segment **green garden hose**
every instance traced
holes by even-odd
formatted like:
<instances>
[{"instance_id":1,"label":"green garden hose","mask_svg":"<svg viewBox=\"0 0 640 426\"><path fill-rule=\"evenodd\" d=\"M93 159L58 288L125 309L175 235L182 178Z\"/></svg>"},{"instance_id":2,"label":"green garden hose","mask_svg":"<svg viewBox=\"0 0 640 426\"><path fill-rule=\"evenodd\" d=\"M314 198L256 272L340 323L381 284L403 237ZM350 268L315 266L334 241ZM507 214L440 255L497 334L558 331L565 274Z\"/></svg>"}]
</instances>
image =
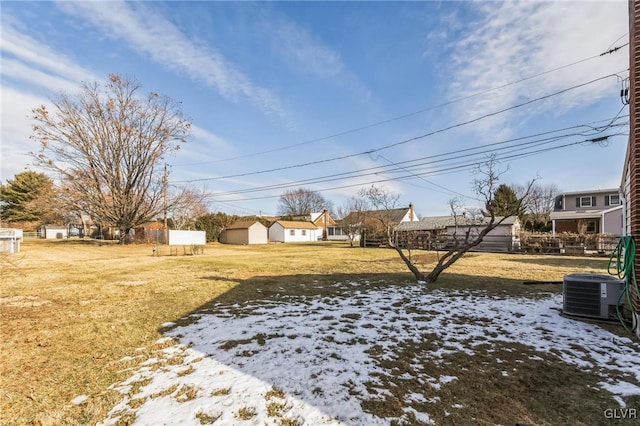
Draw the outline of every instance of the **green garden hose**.
<instances>
[{"instance_id":1,"label":"green garden hose","mask_svg":"<svg viewBox=\"0 0 640 426\"><path fill-rule=\"evenodd\" d=\"M621 279L625 279L625 288L620 297L620 301L626 299L633 314L638 318L639 313L636 309L632 301L632 288L635 289L636 295L640 296L640 289L636 278L635 267L635 259L637 251L635 241L632 236L623 236L617 245L609 260L609 265L607 270L610 275L614 275ZM620 303L617 307L618 317L625 329L632 331L626 325L620 312ZM638 327L637 320L636 327Z\"/></svg>"}]
</instances>

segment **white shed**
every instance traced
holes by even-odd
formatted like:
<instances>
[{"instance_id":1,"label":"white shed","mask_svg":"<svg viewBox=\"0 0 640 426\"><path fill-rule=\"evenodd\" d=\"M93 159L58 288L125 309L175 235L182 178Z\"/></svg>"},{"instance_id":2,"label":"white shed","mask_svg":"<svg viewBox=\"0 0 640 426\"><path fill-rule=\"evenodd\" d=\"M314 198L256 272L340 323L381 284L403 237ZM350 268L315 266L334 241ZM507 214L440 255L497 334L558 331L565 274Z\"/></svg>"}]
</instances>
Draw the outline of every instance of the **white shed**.
<instances>
[{"instance_id":1,"label":"white shed","mask_svg":"<svg viewBox=\"0 0 640 426\"><path fill-rule=\"evenodd\" d=\"M40 228L40 237L46 239L63 239L68 237L68 231L67 227L63 226L51 225L46 225Z\"/></svg>"},{"instance_id":2,"label":"white shed","mask_svg":"<svg viewBox=\"0 0 640 426\"><path fill-rule=\"evenodd\" d=\"M20 253L20 247L23 237L23 229L7 228L2 228L0 231L0 252L5 253Z\"/></svg>"},{"instance_id":3,"label":"white shed","mask_svg":"<svg viewBox=\"0 0 640 426\"><path fill-rule=\"evenodd\" d=\"M313 242L318 240L318 227L311 222L299 221L285 221L279 220L270 225L268 229L269 241L276 242Z\"/></svg>"}]
</instances>

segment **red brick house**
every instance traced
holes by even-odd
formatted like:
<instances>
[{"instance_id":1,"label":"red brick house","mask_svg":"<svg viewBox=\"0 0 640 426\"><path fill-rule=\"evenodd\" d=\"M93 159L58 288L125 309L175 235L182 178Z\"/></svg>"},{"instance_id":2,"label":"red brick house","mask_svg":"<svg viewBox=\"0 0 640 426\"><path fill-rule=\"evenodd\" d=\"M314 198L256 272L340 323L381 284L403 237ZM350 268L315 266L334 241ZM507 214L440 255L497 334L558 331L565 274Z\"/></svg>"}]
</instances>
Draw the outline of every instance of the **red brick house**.
<instances>
[{"instance_id":1,"label":"red brick house","mask_svg":"<svg viewBox=\"0 0 640 426\"><path fill-rule=\"evenodd\" d=\"M629 0L629 56L630 60L629 103L630 124L629 141L626 154L624 170L622 180L622 190L624 198L625 214L625 228L627 235L633 236L636 242L640 242L640 0ZM640 297L635 286L632 286L632 294L636 312L640 312ZM635 265L636 277L640 277L640 262L636 254ZM636 314L636 333L640 338L640 316Z\"/></svg>"}]
</instances>

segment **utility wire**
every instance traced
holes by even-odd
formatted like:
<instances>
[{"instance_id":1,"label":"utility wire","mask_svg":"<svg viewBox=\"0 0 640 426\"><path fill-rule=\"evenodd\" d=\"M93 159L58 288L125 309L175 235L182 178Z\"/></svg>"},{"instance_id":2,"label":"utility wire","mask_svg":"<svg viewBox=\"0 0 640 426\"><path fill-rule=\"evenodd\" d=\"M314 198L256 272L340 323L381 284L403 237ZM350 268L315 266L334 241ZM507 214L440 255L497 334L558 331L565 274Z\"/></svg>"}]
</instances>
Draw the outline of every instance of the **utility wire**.
<instances>
[{"instance_id":1,"label":"utility wire","mask_svg":"<svg viewBox=\"0 0 640 426\"><path fill-rule=\"evenodd\" d=\"M389 168L389 166L378 166L360 170L339 173L301 180L296 181L285 184L276 184L240 190L220 192L214 195L221 196L236 195L246 193L267 191L273 189L279 189L307 184L314 184L350 178L349 179L377 175L384 173L398 173L402 171L411 173L416 177L418 176L417 172L424 169L427 166L432 166L439 163L444 163L490 153L503 151L509 153L549 144L559 140L574 136L584 136L580 133L573 133L575 134L559 135L554 137L541 139L536 141L527 141L510 146L494 149L495 145L505 143L499 142L482 147L478 147L455 151L448 153L424 157L420 159L394 163L395 168ZM590 142L594 142L596 138L592 138L581 141L578 143ZM409 164L417 161L438 158L440 159L425 161L415 164ZM483 150L469 154L469 150L478 150L483 148ZM594 136L602 133L605 129L588 136ZM465 165L465 163L454 163L453 166ZM466 152L464 155L451 155L461 153ZM620 124L609 128L624 125ZM447 156L451 158L440 158ZM401 166L401 164L406 164L406 166Z\"/></svg>"},{"instance_id":2,"label":"utility wire","mask_svg":"<svg viewBox=\"0 0 640 426\"><path fill-rule=\"evenodd\" d=\"M424 134L380 147L357 153L340 156L293 165L252 172L241 173L222 177L215 177L173 181L177 183L189 183L216 180L224 178L241 177L286 170L324 163L336 161L374 153L402 145L422 139L489 118L503 113L530 105L534 103L554 97L576 89L581 88L617 75L615 74L611 74L580 84L540 97L523 102L503 109L479 116L473 119L458 123Z\"/></svg>"},{"instance_id":3,"label":"utility wire","mask_svg":"<svg viewBox=\"0 0 640 426\"><path fill-rule=\"evenodd\" d=\"M529 76L498 86L480 91L473 94L458 98L433 106L425 108L409 113L366 125L325 136L298 143L271 149L218 160L181 164L175 165L178 167L183 167L217 163L246 158L271 153L277 152L326 140L358 132L414 116L422 113L437 109L459 102L470 99L498 90L530 80L547 74L571 67L600 57L609 54L611 54L628 45L629 43L613 48L611 48L604 52L555 68Z\"/></svg>"},{"instance_id":4,"label":"utility wire","mask_svg":"<svg viewBox=\"0 0 640 426\"><path fill-rule=\"evenodd\" d=\"M557 146L524 153L496 157L497 161L511 160L515 160L572 146L593 141L589 140L583 140L581 141L573 142ZM422 176L431 176L445 174L445 172L459 172L469 170L477 166L478 162L474 161L462 166L458 165L423 173ZM387 182L392 181L397 181L416 178L412 175L399 176L401 177L379 179L374 181L368 181L367 185ZM231 199L225 201L237 202L240 201L248 201L268 199L279 198L279 195ZM319 192L325 192L362 186L362 183L339 186L334 186L317 190Z\"/></svg>"},{"instance_id":5,"label":"utility wire","mask_svg":"<svg viewBox=\"0 0 640 426\"><path fill-rule=\"evenodd\" d=\"M420 170L425 167L471 157L475 157L490 153L503 151L510 152L521 150L548 144L563 139L575 136L591 136L585 141L594 142L598 138L592 138L612 127L620 127L628 125L628 123L621 123L602 128L589 135L581 132L577 133L560 135L531 141L527 141L495 149L496 146L509 142L529 139L539 135L517 138L512 140L499 142L479 147L475 147L453 151L395 163L395 169L388 166L376 166L354 171L343 172L295 181L285 184L281 183L239 190L219 192L214 196L225 196L264 191L302 185L314 184L343 179L348 179L376 175L383 173L396 173L400 170L412 172L412 170ZM451 165L463 165L466 163L454 163ZM545 132L541 134L554 133L552 132ZM478 151L473 153L469 151Z\"/></svg>"}]
</instances>

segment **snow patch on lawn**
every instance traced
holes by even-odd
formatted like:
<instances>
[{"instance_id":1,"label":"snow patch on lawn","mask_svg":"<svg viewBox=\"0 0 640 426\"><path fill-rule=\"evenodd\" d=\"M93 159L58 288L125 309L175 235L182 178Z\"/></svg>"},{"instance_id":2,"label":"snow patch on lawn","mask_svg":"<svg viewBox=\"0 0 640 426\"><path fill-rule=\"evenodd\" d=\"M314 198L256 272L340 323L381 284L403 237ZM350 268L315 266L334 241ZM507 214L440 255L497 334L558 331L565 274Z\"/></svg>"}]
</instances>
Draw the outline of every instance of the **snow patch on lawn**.
<instances>
[{"instance_id":1,"label":"snow patch on lawn","mask_svg":"<svg viewBox=\"0 0 640 426\"><path fill-rule=\"evenodd\" d=\"M137 424L170 424L199 425L203 418L221 424L278 424L284 419L310 425L387 425L394 418L381 418L364 411L360 402L381 399L386 392L379 378L387 373L379 365L379 359L393 360L393 348L400 343L414 341L427 333L441 338L441 347L427 354L427 361L438 362L447 354L462 352L473 355L477 346L500 342L524 344L537 351L536 360L553 359L598 372L602 378L601 388L620 397L640 394L640 387L618 379L623 376L640 383L640 346L629 339L614 335L594 325L561 317L556 310L563 303L560 295L533 299L524 297L504 299L479 293L436 291L426 292L423 286L395 287L366 292L354 291L350 297L322 296L256 301L245 306L221 304L199 312L193 323L167 331L158 345L169 345L172 339L180 343L163 348L162 355L148 362L126 381L113 386L127 396L109 414L103 425L116 424L123 415L134 415ZM407 406L413 401L439 402L437 394L458 377L442 375L438 377L421 377L426 393L408 393L400 420L412 417L426 424L432 423L429 414ZM372 355L373 350L379 355L378 361ZM273 393L282 393L282 397L272 397Z\"/></svg>"}]
</instances>

